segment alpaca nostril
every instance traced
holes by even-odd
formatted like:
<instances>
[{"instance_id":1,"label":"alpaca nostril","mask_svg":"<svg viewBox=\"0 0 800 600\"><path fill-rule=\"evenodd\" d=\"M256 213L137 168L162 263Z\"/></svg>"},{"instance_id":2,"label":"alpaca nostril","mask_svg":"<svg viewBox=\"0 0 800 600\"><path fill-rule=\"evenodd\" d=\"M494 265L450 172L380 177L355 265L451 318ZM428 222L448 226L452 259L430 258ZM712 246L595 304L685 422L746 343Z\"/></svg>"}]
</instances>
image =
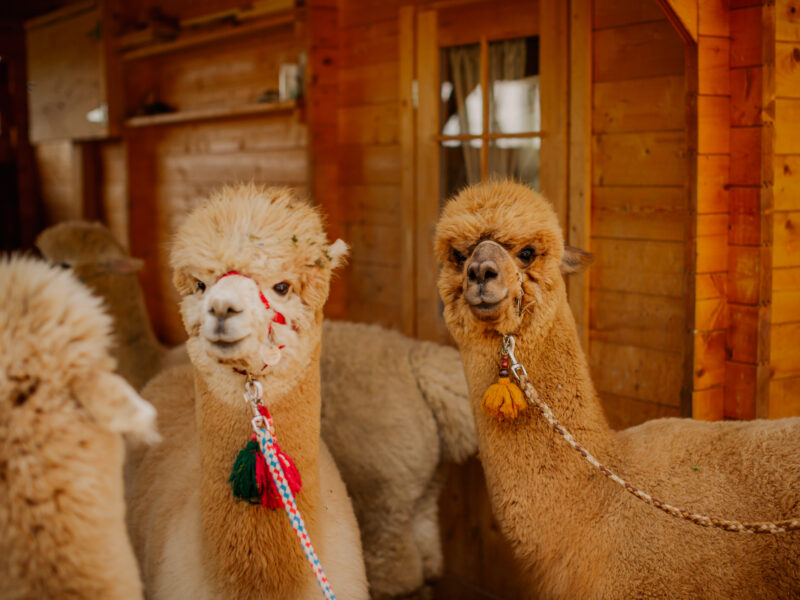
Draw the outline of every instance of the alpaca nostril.
<instances>
[{"instance_id":1,"label":"alpaca nostril","mask_svg":"<svg viewBox=\"0 0 800 600\"><path fill-rule=\"evenodd\" d=\"M471 281L475 281L477 278L477 272L476 265L473 265L469 268L468 273L468 279Z\"/></svg>"},{"instance_id":2,"label":"alpaca nostril","mask_svg":"<svg viewBox=\"0 0 800 600\"><path fill-rule=\"evenodd\" d=\"M489 265L485 265L485 269L483 275L483 279L485 280L489 280L497 277L498 275L497 271Z\"/></svg>"}]
</instances>

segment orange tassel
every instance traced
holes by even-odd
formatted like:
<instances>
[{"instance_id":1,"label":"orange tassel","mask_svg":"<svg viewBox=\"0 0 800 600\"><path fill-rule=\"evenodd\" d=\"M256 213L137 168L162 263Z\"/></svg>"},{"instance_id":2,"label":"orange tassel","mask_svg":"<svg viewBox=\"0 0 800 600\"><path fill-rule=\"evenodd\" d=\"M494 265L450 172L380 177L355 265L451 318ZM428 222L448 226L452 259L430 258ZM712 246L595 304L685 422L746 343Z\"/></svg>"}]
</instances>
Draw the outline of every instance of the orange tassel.
<instances>
[{"instance_id":1,"label":"orange tassel","mask_svg":"<svg viewBox=\"0 0 800 600\"><path fill-rule=\"evenodd\" d=\"M508 355L503 354L498 381L487 389L482 400L482 407L487 413L500 421L515 420L527 407L524 396L520 388L509 379L508 372Z\"/></svg>"}]
</instances>

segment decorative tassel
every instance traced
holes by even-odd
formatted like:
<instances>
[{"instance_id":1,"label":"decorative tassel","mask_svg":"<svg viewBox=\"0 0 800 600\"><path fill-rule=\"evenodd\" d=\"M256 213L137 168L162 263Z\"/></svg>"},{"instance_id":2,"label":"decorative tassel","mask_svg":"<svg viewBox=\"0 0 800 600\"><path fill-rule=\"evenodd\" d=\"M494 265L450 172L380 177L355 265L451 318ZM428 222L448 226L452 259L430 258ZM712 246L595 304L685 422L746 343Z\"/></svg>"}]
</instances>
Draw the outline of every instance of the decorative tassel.
<instances>
[{"instance_id":1,"label":"decorative tassel","mask_svg":"<svg viewBox=\"0 0 800 600\"><path fill-rule=\"evenodd\" d=\"M240 451L235 461L229 481L231 483L234 496L253 504L260 504L266 508L273 509L283 508L283 501L277 487L270 474L265 459L260 450L256 435L252 433L251 440L244 449ZM302 488L302 483L298 469L289 455L282 451L276 441L273 446L276 455L281 464L290 490L295 496ZM258 409L260 414L269 420L269 414L265 406L259 404Z\"/></svg>"},{"instance_id":2,"label":"decorative tassel","mask_svg":"<svg viewBox=\"0 0 800 600\"><path fill-rule=\"evenodd\" d=\"M525 410L527 405L523 394L520 388L510 380L508 368L509 364L509 354L503 354L497 383L490 386L483 395L482 406L487 413L500 421L509 420L514 420Z\"/></svg>"}]
</instances>

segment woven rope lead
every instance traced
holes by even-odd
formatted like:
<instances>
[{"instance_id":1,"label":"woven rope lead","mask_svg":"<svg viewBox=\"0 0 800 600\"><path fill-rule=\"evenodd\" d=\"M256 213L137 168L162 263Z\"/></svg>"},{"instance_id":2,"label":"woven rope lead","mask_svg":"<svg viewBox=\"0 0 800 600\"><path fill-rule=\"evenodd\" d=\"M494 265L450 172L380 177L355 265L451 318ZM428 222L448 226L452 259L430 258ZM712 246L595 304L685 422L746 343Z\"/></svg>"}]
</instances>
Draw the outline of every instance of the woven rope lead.
<instances>
[{"instance_id":1,"label":"woven rope lead","mask_svg":"<svg viewBox=\"0 0 800 600\"><path fill-rule=\"evenodd\" d=\"M637 488L611 471L575 440L568 430L556 419L548 405L540 399L535 389L528 379L524 369L516 360L512 354L512 371L530 402L561 437L593 466L610 479L621 486L632 495L674 517L686 520L701 526L721 529L728 532L768 534L790 532L800 530L800 518L796 518L772 522L742 522L717 518L699 514L668 504ZM513 340L510 347L513 349Z\"/></svg>"}]
</instances>

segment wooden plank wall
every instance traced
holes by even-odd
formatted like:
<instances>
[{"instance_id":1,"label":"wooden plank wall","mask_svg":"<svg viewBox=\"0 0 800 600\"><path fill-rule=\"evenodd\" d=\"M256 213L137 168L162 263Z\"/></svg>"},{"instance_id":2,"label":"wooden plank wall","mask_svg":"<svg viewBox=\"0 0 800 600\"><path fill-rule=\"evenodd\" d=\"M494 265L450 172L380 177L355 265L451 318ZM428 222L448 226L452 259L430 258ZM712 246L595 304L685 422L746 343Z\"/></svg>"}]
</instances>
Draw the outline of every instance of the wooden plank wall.
<instances>
[{"instance_id":1,"label":"wooden plank wall","mask_svg":"<svg viewBox=\"0 0 800 600\"><path fill-rule=\"evenodd\" d=\"M399 60L398 13L401 2L394 0L376 3L365 0L340 0L339 5L339 78L338 145L340 209L343 215L345 238L352 246L351 261L345 275L348 298L346 319L373 322L398 329L402 328L401 295L397 292L401 271L401 238L400 217L401 157L399 141Z\"/></svg>"},{"instance_id":2,"label":"wooden plank wall","mask_svg":"<svg viewBox=\"0 0 800 600\"><path fill-rule=\"evenodd\" d=\"M597 258L590 271L590 361L594 380L612 426L623 428L655 417L679 415L683 367L684 293L684 251L687 210L686 180L687 176L684 44L655 1L629 0L596 0L594 4L593 41L593 159L591 249Z\"/></svg>"},{"instance_id":3,"label":"wooden plank wall","mask_svg":"<svg viewBox=\"0 0 800 600\"><path fill-rule=\"evenodd\" d=\"M773 418L800 414L800 289L800 0L777 0L773 7L764 7L762 11L774 11L774 52L769 50L773 40L768 40L764 52L768 59L774 59L772 75L774 79L774 140L773 201L772 305L769 398L766 416ZM767 20L773 15L767 12Z\"/></svg>"}]
</instances>

